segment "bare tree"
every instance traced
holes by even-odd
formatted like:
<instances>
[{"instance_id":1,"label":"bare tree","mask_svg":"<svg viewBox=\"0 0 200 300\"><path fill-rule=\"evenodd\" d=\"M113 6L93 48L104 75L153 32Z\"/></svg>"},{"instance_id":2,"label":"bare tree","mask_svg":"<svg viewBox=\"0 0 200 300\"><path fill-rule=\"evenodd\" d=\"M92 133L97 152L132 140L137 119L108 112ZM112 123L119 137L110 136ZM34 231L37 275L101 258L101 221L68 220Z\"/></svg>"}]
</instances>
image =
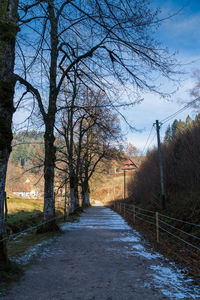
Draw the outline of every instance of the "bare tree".
<instances>
[{"instance_id":1,"label":"bare tree","mask_svg":"<svg viewBox=\"0 0 200 300\"><path fill-rule=\"evenodd\" d=\"M90 91L77 81L76 75L73 82L71 77L71 83L73 87L70 101L67 96L66 101L66 111L63 112L61 127L57 129L64 142L65 147L61 141L60 148L58 151L58 162L62 164L62 168L57 164L57 169L69 176L69 181L71 201L71 211L79 207L78 190L79 185L81 186L82 200L82 206L89 206L89 181L102 158L108 157L110 150L109 143L114 139L119 139L119 121L109 107L108 109L106 106L109 102L105 94L100 90Z\"/></svg>"},{"instance_id":2,"label":"bare tree","mask_svg":"<svg viewBox=\"0 0 200 300\"><path fill-rule=\"evenodd\" d=\"M138 150L133 144L129 142L126 147L126 152L129 157L137 156L139 152Z\"/></svg>"},{"instance_id":3,"label":"bare tree","mask_svg":"<svg viewBox=\"0 0 200 300\"><path fill-rule=\"evenodd\" d=\"M14 106L13 102L15 82L13 75L14 68L15 52L15 43L16 37L18 30L17 18L18 0L0 0L0 117L1 115L0 122L0 240L4 239L3 238L4 232L4 213L5 191L5 187L7 167L9 157L11 150L11 143L13 138L12 131L12 119L14 111ZM0 267L6 263L7 263L7 254L6 247L4 242L0 242Z\"/></svg>"},{"instance_id":4,"label":"bare tree","mask_svg":"<svg viewBox=\"0 0 200 300\"><path fill-rule=\"evenodd\" d=\"M57 110L59 109L59 97L62 92L63 81L71 76L70 73L74 66L79 65L80 73L87 77L87 86L94 85L104 91L113 90L113 82L118 81L121 85L129 82L133 83L136 89L147 89L155 92L156 88L150 80L149 74L157 71L168 79L173 72L173 62L166 52L157 45L152 36L152 31L159 23L157 12L153 12L146 1L133 0L119 1L115 2L106 0L100 1L69 1L40 0L30 5L27 14L27 5L23 7L24 13L21 23L27 25L32 40L26 40L21 48L23 65L23 76L16 75L16 79L26 87L27 91L32 93L37 100L39 109L45 126L45 151L44 174L45 183L44 192L44 221L48 223L43 230L53 230L57 228L55 221L51 221L55 215L54 192L55 146L54 128ZM38 81L38 72L39 68L42 75L42 83ZM24 63L27 58L24 52L33 53L28 59L28 63Z\"/></svg>"},{"instance_id":5,"label":"bare tree","mask_svg":"<svg viewBox=\"0 0 200 300\"><path fill-rule=\"evenodd\" d=\"M104 159L108 160L112 159L113 152L111 150L111 145L114 140L116 144L121 139L120 132L119 120L110 108L106 107L105 106L108 100L104 94L96 92L91 94L87 98L89 117L87 120L86 130L85 131L86 135L82 143L82 148L80 168L80 178L82 193L82 205L87 207L90 203L89 195L90 193L89 182L91 178L98 166L100 162ZM96 103L97 107L92 107Z\"/></svg>"}]
</instances>

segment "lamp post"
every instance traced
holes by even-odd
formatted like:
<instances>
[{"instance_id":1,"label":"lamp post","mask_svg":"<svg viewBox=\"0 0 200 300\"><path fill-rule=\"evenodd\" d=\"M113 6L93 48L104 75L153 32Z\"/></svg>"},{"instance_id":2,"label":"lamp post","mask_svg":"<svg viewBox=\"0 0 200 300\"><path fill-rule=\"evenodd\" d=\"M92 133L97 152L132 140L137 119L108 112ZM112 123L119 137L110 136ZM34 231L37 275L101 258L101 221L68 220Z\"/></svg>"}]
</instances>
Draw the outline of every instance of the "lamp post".
<instances>
[{"instance_id":1,"label":"lamp post","mask_svg":"<svg viewBox=\"0 0 200 300\"><path fill-rule=\"evenodd\" d=\"M124 169L124 202L126 199L126 171L129 171L126 169Z\"/></svg>"}]
</instances>

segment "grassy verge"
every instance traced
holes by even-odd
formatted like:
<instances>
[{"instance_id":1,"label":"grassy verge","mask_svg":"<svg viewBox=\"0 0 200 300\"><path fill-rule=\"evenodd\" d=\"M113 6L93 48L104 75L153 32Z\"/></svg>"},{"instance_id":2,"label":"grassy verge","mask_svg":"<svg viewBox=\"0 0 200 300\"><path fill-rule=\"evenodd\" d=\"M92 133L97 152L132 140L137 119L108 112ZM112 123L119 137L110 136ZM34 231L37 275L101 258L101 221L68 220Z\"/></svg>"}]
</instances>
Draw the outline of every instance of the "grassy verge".
<instances>
[{"instance_id":1,"label":"grassy verge","mask_svg":"<svg viewBox=\"0 0 200 300\"><path fill-rule=\"evenodd\" d=\"M50 244L52 241L60 233L49 233L37 234L35 230L20 235L14 239L8 240L7 244L8 252L8 256L10 260L9 264L0 273L0 296L3 292L5 288L6 289L10 282L14 280L18 280L23 273L25 265L27 265L33 261L37 257L48 242L48 240ZM41 202L36 200L36 201L16 199L9 199L9 204L8 208L10 213L9 213L6 226L8 235L10 235L24 231L31 227L38 226L42 223L42 210L43 206ZM70 216L66 219L66 222L73 222L77 221L82 211L81 209ZM60 224L64 222L63 210L63 208L56 209L56 216L58 216L57 223ZM22 264L20 259L23 257L28 257L27 264L24 260ZM31 252L32 248L36 253ZM33 249L37 247L37 252Z\"/></svg>"},{"instance_id":2,"label":"grassy verge","mask_svg":"<svg viewBox=\"0 0 200 300\"><path fill-rule=\"evenodd\" d=\"M20 199L18 198L8 198L7 201L8 210L8 214L10 215L18 213L27 212L32 212L33 210L37 210L42 211L43 207L43 201L41 200Z\"/></svg>"},{"instance_id":3,"label":"grassy verge","mask_svg":"<svg viewBox=\"0 0 200 300\"><path fill-rule=\"evenodd\" d=\"M6 225L7 233L8 235L17 233L27 229L31 227L36 226L42 223L42 219L43 213L42 215L43 207L43 201L41 200L35 200L23 199L11 198L7 200L8 212L7 220ZM64 209L63 207L60 207L56 208L56 215L62 217ZM58 222L60 222L59 219Z\"/></svg>"},{"instance_id":4,"label":"grassy verge","mask_svg":"<svg viewBox=\"0 0 200 300\"><path fill-rule=\"evenodd\" d=\"M20 236L15 240L10 240L8 243L8 256L11 257L15 257L15 258L23 256L23 255L27 250L36 245L42 243L42 242L55 237L59 235L59 233L55 232L53 232L38 234L34 231L21 236ZM76 222L78 219L79 214L74 214L69 216L66 220L66 222ZM61 214L58 220L58 224L64 223L63 222L63 217Z\"/></svg>"}]
</instances>

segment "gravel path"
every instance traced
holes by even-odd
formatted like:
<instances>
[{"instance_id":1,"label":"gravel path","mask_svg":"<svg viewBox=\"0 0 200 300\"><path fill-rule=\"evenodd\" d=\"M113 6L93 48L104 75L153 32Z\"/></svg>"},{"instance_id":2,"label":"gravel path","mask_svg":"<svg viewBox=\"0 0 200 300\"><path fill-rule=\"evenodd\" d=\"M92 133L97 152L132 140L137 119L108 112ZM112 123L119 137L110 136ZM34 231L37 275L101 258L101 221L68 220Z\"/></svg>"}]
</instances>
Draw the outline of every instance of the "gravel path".
<instances>
[{"instance_id":1,"label":"gravel path","mask_svg":"<svg viewBox=\"0 0 200 300\"><path fill-rule=\"evenodd\" d=\"M154 252L145 245L139 233L129 227L125 221L116 213L98 204L100 206L93 206L83 213L78 223L66 224L62 227L66 232L57 238L55 242L47 248L39 259L27 269L24 276L19 283L14 283L9 292L3 299L21 300L25 299L34 300L46 300L50 299L61 300L100 300L167 299L200 299L200 293L198 288L193 286L189 279L185 279L180 271L171 263L167 261L159 254Z\"/></svg>"}]
</instances>

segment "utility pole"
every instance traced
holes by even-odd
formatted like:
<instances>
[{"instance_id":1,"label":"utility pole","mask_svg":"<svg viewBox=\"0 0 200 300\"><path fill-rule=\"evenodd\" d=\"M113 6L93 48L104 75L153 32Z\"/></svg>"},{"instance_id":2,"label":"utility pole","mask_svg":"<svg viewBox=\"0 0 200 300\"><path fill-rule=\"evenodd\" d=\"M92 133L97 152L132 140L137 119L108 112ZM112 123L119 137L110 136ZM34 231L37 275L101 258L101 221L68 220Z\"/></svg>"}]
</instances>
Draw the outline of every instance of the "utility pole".
<instances>
[{"instance_id":1,"label":"utility pole","mask_svg":"<svg viewBox=\"0 0 200 300\"><path fill-rule=\"evenodd\" d=\"M166 201L165 192L164 183L163 166L162 155L160 139L160 125L158 120L156 120L156 128L157 134L158 150L159 157L160 173L161 188L162 200L162 209L165 209L166 207Z\"/></svg>"}]
</instances>

